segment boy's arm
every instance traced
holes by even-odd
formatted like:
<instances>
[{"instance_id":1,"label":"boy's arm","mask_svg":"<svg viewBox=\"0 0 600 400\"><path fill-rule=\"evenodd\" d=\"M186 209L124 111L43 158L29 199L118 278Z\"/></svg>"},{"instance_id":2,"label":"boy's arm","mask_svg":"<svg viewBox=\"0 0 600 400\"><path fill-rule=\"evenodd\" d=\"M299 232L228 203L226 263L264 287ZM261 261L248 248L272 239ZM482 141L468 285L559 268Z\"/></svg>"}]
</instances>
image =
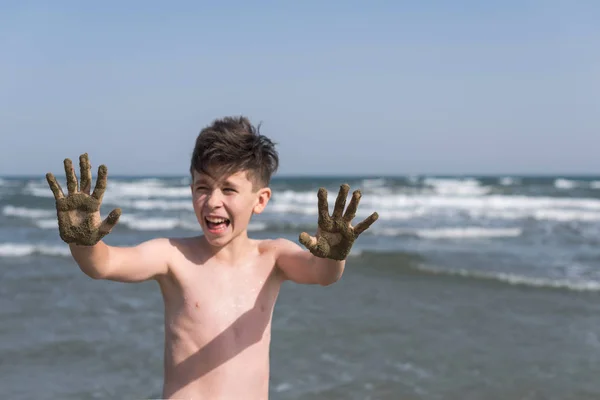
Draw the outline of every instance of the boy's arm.
<instances>
[{"instance_id":1,"label":"boy's arm","mask_svg":"<svg viewBox=\"0 0 600 400\"><path fill-rule=\"evenodd\" d=\"M275 239L276 263L277 267L283 272L285 279L301 284L319 284L324 286L332 284L339 280L343 273L345 265L345 260L336 260L314 256L307 250L303 249L298 245L286 239Z\"/></svg>"},{"instance_id":2,"label":"boy's arm","mask_svg":"<svg viewBox=\"0 0 600 400\"><path fill-rule=\"evenodd\" d=\"M298 283L329 285L339 280L344 270L346 258L349 254L354 242L359 235L378 219L378 214L374 213L354 227L350 224L355 216L361 195L360 191L356 190L353 194L350 203L344 213L346 199L350 187L345 183L340 189L334 208L333 213L329 215L326 188L320 188L318 192L318 228L315 238L304 231L298 239L309 251L304 250L294 243L284 239L280 239L275 242L277 263L278 267L284 272L286 278Z\"/></svg>"},{"instance_id":3,"label":"boy's arm","mask_svg":"<svg viewBox=\"0 0 600 400\"><path fill-rule=\"evenodd\" d=\"M150 240L133 247L116 247L107 245L102 241L92 246L82 246L75 244L69 245L73 257L83 272L93 279L103 279L121 282L139 282L160 277L168 273L169 258L173 251L173 247L168 239L161 239Z\"/></svg>"},{"instance_id":4,"label":"boy's arm","mask_svg":"<svg viewBox=\"0 0 600 400\"><path fill-rule=\"evenodd\" d=\"M121 212L118 208L114 210L102 221L100 214L100 208L107 184L107 168L103 164L99 168L95 188L91 194L91 167L87 153L80 156L81 182L77 179L71 159L66 158L64 162L68 193L66 195L52 173L45 175L55 198L60 236L69 245L72 255L84 273L95 279L106 279L124 282L138 282L167 274L173 247L168 239L157 239L145 242L135 247L114 247L106 245L102 240L118 222Z\"/></svg>"}]
</instances>

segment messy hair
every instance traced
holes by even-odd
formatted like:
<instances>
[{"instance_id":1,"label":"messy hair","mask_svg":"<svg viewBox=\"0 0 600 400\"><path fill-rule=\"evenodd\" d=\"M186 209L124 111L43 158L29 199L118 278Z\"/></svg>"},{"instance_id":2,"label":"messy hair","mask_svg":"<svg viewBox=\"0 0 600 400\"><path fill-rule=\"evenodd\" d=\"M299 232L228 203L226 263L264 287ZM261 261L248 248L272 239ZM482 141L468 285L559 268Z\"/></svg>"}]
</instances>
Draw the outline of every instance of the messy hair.
<instances>
[{"instance_id":1,"label":"messy hair","mask_svg":"<svg viewBox=\"0 0 600 400\"><path fill-rule=\"evenodd\" d=\"M226 117L216 120L210 125L201 130L197 137L191 161L190 172L193 176L193 171L206 174L214 173L226 175L244 171L248 171L248 177L253 183L253 187L263 187L268 186L271 178L279 166L278 154L275 148L275 143L260 133L260 125L254 127L246 117L240 116L238 117Z\"/></svg>"}]
</instances>

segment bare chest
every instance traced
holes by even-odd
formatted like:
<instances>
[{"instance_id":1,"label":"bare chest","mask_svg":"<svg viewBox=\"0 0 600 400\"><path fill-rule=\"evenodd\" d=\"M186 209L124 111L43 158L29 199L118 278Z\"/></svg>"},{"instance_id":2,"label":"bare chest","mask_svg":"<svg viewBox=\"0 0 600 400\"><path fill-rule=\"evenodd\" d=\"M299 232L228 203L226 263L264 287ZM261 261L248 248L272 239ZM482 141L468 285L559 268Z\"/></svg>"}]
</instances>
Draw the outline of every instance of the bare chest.
<instances>
[{"instance_id":1,"label":"bare chest","mask_svg":"<svg viewBox=\"0 0 600 400\"><path fill-rule=\"evenodd\" d=\"M178 281L174 288L165 297L166 316L171 322L187 325L193 325L197 328L204 327L212 331L222 329L234 323L253 323L264 325L270 321L273 309L279 290L280 285L272 267L264 266L249 266L225 269L209 265L187 270L178 277Z\"/></svg>"}]
</instances>

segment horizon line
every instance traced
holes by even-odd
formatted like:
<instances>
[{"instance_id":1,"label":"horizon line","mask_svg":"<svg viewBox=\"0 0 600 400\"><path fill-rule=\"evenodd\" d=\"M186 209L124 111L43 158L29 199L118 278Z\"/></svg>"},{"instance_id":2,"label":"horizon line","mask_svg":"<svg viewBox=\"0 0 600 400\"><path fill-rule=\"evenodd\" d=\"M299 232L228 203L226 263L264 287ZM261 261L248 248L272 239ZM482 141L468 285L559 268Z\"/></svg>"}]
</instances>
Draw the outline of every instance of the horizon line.
<instances>
[{"instance_id":1,"label":"horizon line","mask_svg":"<svg viewBox=\"0 0 600 400\"><path fill-rule=\"evenodd\" d=\"M374 173L372 174L350 174L346 173L340 174L306 174L298 173L294 174L290 173L286 174L274 175L271 180L283 179L314 178L388 178L411 177L483 177L481 178L490 177L600 177L600 171L595 173L586 172L578 173L479 173L417 173L395 174ZM155 173L157 174L111 174L111 178L184 178L190 176L188 174ZM0 178L45 178L45 174L12 174L6 175L0 174ZM53 174L57 177L66 177L66 174Z\"/></svg>"}]
</instances>

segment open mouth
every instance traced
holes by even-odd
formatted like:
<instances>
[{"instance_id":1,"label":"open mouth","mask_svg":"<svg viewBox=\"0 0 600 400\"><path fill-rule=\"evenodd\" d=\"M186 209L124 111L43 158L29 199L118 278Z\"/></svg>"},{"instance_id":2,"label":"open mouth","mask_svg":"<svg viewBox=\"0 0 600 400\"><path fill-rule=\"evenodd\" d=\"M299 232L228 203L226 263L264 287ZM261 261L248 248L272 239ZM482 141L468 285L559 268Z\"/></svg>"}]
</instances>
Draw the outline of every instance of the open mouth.
<instances>
[{"instance_id":1,"label":"open mouth","mask_svg":"<svg viewBox=\"0 0 600 400\"><path fill-rule=\"evenodd\" d=\"M211 230L222 230L226 228L230 225L230 220L225 218L205 218L205 220L207 227Z\"/></svg>"}]
</instances>

